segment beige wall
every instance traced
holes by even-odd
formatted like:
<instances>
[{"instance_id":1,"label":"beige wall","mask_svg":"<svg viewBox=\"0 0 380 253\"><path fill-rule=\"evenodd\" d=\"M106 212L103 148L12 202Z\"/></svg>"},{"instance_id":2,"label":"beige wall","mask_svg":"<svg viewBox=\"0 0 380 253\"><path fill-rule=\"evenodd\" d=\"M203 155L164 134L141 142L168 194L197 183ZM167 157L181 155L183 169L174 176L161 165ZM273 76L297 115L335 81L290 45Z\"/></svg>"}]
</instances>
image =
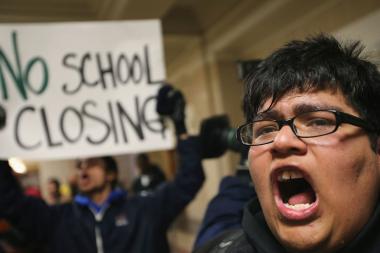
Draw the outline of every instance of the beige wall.
<instances>
[{"instance_id":1,"label":"beige wall","mask_svg":"<svg viewBox=\"0 0 380 253\"><path fill-rule=\"evenodd\" d=\"M67 184L68 182L69 177L74 173L75 163L74 161L68 160L64 160L60 161L40 161L39 164L39 182L41 189L42 195L46 200L47 198L47 183L50 177L51 178L56 178L63 184Z\"/></svg>"}]
</instances>

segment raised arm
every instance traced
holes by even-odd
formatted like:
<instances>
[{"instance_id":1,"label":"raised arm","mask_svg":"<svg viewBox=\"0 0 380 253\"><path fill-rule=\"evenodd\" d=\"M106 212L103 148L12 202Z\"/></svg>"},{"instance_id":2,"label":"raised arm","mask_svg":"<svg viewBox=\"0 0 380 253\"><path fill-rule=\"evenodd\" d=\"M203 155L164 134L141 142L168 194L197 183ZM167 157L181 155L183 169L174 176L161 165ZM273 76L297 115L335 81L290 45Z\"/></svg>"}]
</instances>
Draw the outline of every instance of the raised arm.
<instances>
[{"instance_id":1,"label":"raised arm","mask_svg":"<svg viewBox=\"0 0 380 253\"><path fill-rule=\"evenodd\" d=\"M4 218L9 221L12 225L23 233L29 240L38 241L47 241L54 223L53 214L53 208L50 208L43 200L31 197L25 196L17 180L13 174L7 161L0 161L0 217Z\"/></svg>"}]
</instances>

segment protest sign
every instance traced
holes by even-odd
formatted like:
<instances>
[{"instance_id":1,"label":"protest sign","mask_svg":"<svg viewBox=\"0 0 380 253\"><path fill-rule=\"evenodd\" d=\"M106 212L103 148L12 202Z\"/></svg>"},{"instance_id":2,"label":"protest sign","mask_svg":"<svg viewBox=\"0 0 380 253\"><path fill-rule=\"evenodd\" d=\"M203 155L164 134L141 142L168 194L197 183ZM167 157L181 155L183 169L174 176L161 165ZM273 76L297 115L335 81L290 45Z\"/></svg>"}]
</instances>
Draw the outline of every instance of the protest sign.
<instances>
[{"instance_id":1,"label":"protest sign","mask_svg":"<svg viewBox=\"0 0 380 253\"><path fill-rule=\"evenodd\" d=\"M165 71L160 23L155 20L140 21L28 24L0 24L0 104L6 116L5 126L0 130L0 158L19 157L26 159L57 159L142 152L172 148L174 142L171 132L165 128L155 110L157 92L165 78Z\"/></svg>"}]
</instances>

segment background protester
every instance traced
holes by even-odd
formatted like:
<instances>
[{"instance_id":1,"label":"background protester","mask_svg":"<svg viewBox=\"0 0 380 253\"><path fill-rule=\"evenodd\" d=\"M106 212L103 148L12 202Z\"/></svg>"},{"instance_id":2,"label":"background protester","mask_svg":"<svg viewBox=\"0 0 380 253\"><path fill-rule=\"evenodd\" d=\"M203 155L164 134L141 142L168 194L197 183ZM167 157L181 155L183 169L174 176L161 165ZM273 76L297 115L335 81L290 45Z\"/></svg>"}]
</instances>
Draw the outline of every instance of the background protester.
<instances>
[{"instance_id":1,"label":"background protester","mask_svg":"<svg viewBox=\"0 0 380 253\"><path fill-rule=\"evenodd\" d=\"M139 176L133 181L132 189L135 194L147 195L154 191L160 184L166 180L165 176L161 169L156 165L151 163L148 154L142 153L137 155L136 161L139 172Z\"/></svg>"}]
</instances>

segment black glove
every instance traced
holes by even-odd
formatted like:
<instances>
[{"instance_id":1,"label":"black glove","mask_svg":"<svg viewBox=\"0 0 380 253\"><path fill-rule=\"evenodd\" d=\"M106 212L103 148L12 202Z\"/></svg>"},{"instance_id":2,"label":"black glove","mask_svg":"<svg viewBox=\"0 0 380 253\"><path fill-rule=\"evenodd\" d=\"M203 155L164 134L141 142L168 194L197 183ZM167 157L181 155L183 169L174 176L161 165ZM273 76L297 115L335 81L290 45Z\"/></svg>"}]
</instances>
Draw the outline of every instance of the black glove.
<instances>
[{"instance_id":1,"label":"black glove","mask_svg":"<svg viewBox=\"0 0 380 253\"><path fill-rule=\"evenodd\" d=\"M157 97L157 102L156 109L157 113L162 116L166 116L170 117L173 121L175 129L177 135L183 134L188 132L185 125L185 105L186 103L184 97L180 91L175 89L171 85L167 84L159 89Z\"/></svg>"}]
</instances>

